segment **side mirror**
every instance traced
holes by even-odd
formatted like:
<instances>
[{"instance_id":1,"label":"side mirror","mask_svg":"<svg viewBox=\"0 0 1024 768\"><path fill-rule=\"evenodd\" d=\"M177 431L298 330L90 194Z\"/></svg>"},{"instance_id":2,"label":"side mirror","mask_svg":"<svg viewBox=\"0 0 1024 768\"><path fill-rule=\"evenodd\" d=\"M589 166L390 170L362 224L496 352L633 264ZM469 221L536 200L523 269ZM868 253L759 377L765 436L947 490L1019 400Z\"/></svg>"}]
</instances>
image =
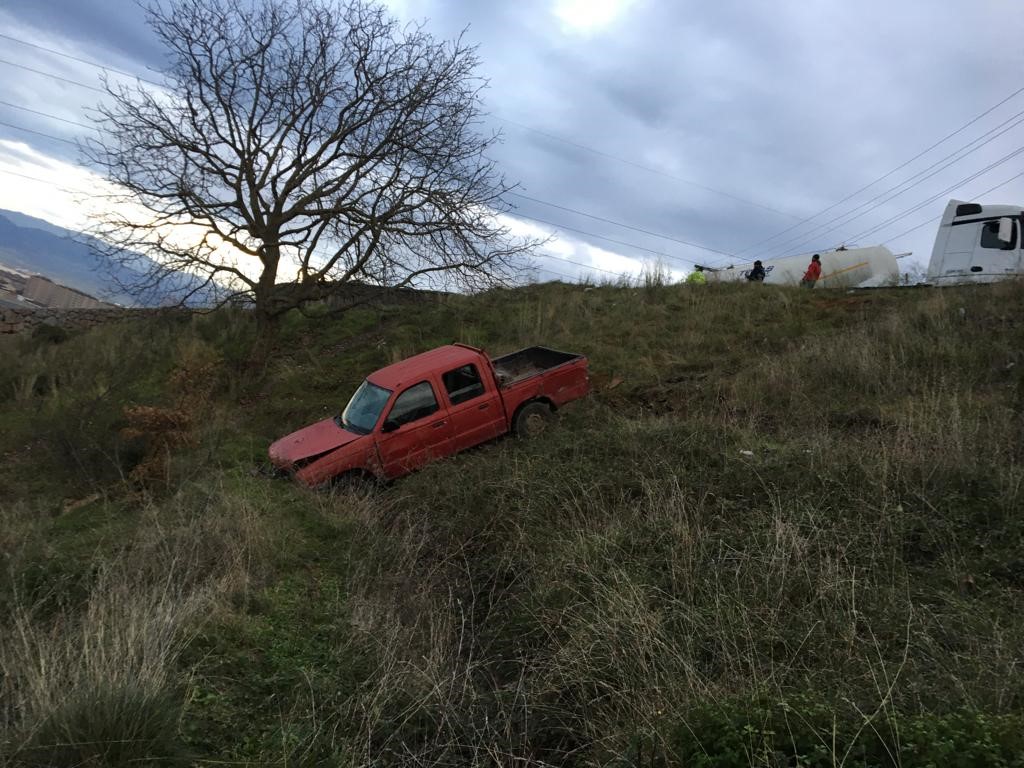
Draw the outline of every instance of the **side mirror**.
<instances>
[{"instance_id":1,"label":"side mirror","mask_svg":"<svg viewBox=\"0 0 1024 768\"><path fill-rule=\"evenodd\" d=\"M387 419L383 424L381 430L382 433L389 433L394 431L398 429L401 425L396 421L391 419Z\"/></svg>"},{"instance_id":2,"label":"side mirror","mask_svg":"<svg viewBox=\"0 0 1024 768\"><path fill-rule=\"evenodd\" d=\"M1013 219L1008 217L999 218L999 226L997 238L1002 243L1008 246L1013 242Z\"/></svg>"}]
</instances>

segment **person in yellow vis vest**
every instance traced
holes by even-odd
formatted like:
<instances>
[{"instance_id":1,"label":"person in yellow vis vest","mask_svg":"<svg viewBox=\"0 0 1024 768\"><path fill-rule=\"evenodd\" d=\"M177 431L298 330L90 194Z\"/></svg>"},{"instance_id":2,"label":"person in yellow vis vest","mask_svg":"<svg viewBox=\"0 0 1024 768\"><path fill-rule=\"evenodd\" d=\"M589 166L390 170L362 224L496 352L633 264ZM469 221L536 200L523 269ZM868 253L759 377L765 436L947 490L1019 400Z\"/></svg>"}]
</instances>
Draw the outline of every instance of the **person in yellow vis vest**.
<instances>
[{"instance_id":1,"label":"person in yellow vis vest","mask_svg":"<svg viewBox=\"0 0 1024 768\"><path fill-rule=\"evenodd\" d=\"M706 284L707 280L704 269L701 265L695 265L695 269L687 276L686 281L687 284Z\"/></svg>"}]
</instances>

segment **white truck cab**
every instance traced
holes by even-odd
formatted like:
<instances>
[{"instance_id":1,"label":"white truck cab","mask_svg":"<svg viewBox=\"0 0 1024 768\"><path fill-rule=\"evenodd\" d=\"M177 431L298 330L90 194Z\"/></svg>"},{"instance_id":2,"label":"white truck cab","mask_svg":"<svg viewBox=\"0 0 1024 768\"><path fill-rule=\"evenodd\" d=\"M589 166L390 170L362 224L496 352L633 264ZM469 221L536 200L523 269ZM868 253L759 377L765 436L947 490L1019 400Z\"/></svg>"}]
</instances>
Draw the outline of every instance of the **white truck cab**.
<instances>
[{"instance_id":1,"label":"white truck cab","mask_svg":"<svg viewBox=\"0 0 1024 768\"><path fill-rule=\"evenodd\" d=\"M927 273L928 282L939 285L958 283L993 282L1024 274L1024 206L988 205L951 200L945 209L936 237Z\"/></svg>"}]
</instances>

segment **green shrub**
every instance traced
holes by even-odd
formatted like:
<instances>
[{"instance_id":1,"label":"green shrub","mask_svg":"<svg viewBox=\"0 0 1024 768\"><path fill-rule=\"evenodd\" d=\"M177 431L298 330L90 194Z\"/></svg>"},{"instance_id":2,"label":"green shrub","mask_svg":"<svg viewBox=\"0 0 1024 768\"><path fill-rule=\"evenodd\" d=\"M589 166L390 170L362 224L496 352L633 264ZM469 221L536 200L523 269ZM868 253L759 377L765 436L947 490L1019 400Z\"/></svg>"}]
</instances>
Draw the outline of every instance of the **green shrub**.
<instances>
[{"instance_id":1,"label":"green shrub","mask_svg":"<svg viewBox=\"0 0 1024 768\"><path fill-rule=\"evenodd\" d=\"M42 324L35 327L31 333L32 339L40 343L53 344L60 344L66 341L69 337L69 332L64 328L60 326L47 324Z\"/></svg>"},{"instance_id":2,"label":"green shrub","mask_svg":"<svg viewBox=\"0 0 1024 768\"><path fill-rule=\"evenodd\" d=\"M846 704L835 707L805 697L787 701L728 702L696 708L682 723L669 729L664 745L667 764L698 768L746 768L750 766L797 766L801 768L833 768L838 765L867 768L1014 768L1024 765L1024 717L1017 715L994 716L970 710L941 714L898 715L886 709L865 717Z\"/></svg>"}]
</instances>

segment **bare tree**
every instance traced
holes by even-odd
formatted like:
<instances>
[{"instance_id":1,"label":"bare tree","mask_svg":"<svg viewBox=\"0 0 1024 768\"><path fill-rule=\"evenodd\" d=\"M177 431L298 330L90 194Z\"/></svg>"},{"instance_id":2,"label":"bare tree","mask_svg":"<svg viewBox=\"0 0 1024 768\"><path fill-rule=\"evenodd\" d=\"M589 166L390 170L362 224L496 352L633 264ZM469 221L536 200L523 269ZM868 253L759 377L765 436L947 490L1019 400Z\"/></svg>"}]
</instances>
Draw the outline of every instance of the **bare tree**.
<instances>
[{"instance_id":1,"label":"bare tree","mask_svg":"<svg viewBox=\"0 0 1024 768\"><path fill-rule=\"evenodd\" d=\"M400 26L383 8L363 0L175 0L148 8L148 21L169 52L164 89L106 85L111 100L97 110L101 137L84 145L88 161L104 170L114 192L95 228L107 258L139 276L123 287L137 294L172 296L176 302L207 294L251 296L262 326L268 328L288 309L321 296L329 285L354 281L383 286L482 287L511 277L536 242L514 237L495 215L509 209L503 197L512 188L484 154L499 136L481 132L482 109L476 49L459 40L437 42L419 25Z\"/></svg>"}]
</instances>

